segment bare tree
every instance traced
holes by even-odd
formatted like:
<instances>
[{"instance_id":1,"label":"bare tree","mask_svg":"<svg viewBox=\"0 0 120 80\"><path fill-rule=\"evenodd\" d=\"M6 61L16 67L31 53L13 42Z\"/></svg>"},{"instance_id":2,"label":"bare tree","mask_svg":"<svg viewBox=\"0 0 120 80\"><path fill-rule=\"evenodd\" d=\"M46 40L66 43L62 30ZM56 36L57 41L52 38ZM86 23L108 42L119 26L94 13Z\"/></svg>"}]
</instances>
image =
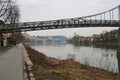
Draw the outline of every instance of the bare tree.
<instances>
[{"instance_id":1,"label":"bare tree","mask_svg":"<svg viewBox=\"0 0 120 80\"><path fill-rule=\"evenodd\" d=\"M15 24L19 22L20 14L19 8L15 1L9 0L0 0L0 19L2 20L7 24L11 24L11 27L15 27L17 25Z\"/></svg>"}]
</instances>

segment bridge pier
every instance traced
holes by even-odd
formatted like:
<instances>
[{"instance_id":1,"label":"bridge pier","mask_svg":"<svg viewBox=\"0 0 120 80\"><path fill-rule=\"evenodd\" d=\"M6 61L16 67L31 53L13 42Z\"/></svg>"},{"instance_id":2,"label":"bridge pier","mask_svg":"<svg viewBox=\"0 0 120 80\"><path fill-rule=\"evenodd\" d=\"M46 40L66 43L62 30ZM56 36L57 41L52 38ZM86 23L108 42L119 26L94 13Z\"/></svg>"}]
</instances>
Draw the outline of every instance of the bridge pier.
<instances>
[{"instance_id":1,"label":"bridge pier","mask_svg":"<svg viewBox=\"0 0 120 80\"><path fill-rule=\"evenodd\" d=\"M118 44L117 53L118 65L119 73L120 71L120 27L118 30Z\"/></svg>"}]
</instances>

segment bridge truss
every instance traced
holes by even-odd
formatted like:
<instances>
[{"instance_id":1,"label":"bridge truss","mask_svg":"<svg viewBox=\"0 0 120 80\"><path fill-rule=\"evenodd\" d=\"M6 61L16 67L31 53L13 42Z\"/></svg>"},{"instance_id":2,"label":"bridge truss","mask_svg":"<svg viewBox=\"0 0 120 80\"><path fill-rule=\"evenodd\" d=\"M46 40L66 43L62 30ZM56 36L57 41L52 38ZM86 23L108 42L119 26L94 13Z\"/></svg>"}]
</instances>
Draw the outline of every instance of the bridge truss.
<instances>
[{"instance_id":1,"label":"bridge truss","mask_svg":"<svg viewBox=\"0 0 120 80\"><path fill-rule=\"evenodd\" d=\"M69 28L87 27L120 27L120 5L116 7L107 11L100 13L92 15L79 17L73 18L64 19L54 20L43 21L31 22L26 22L14 24L16 25L14 27L9 24L5 27L2 29L0 29L0 32L14 32L12 31L19 32L28 31L41 30L54 29Z\"/></svg>"}]
</instances>

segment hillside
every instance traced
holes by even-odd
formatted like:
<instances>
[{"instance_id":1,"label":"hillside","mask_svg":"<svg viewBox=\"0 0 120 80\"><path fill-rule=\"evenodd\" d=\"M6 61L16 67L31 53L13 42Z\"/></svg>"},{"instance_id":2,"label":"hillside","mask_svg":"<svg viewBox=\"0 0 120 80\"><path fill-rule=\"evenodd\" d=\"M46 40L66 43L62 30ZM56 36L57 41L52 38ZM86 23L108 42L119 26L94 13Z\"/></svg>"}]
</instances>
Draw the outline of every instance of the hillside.
<instances>
[{"instance_id":1,"label":"hillside","mask_svg":"<svg viewBox=\"0 0 120 80\"><path fill-rule=\"evenodd\" d=\"M54 36L36 36L33 38L42 39L50 38L54 39L63 40L67 41L68 39L66 36L58 35Z\"/></svg>"}]
</instances>

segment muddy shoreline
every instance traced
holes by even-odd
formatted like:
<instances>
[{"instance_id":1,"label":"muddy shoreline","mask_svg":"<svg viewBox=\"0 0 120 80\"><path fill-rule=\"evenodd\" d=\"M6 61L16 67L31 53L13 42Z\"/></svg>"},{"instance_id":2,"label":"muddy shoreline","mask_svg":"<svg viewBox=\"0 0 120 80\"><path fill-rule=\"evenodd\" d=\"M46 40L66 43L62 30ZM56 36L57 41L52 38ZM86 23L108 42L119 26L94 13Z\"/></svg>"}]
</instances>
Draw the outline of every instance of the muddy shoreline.
<instances>
[{"instance_id":1,"label":"muddy shoreline","mask_svg":"<svg viewBox=\"0 0 120 80\"><path fill-rule=\"evenodd\" d=\"M82 63L77 62L72 59L60 60L54 58L48 57L42 53L39 52L26 45L24 45L25 49L26 49L29 56L34 65L33 66L33 70L32 70L34 74L34 75L36 78L36 80L120 80L120 74L118 73L114 73L101 69L93 67L90 67L86 65L80 64Z\"/></svg>"}]
</instances>

